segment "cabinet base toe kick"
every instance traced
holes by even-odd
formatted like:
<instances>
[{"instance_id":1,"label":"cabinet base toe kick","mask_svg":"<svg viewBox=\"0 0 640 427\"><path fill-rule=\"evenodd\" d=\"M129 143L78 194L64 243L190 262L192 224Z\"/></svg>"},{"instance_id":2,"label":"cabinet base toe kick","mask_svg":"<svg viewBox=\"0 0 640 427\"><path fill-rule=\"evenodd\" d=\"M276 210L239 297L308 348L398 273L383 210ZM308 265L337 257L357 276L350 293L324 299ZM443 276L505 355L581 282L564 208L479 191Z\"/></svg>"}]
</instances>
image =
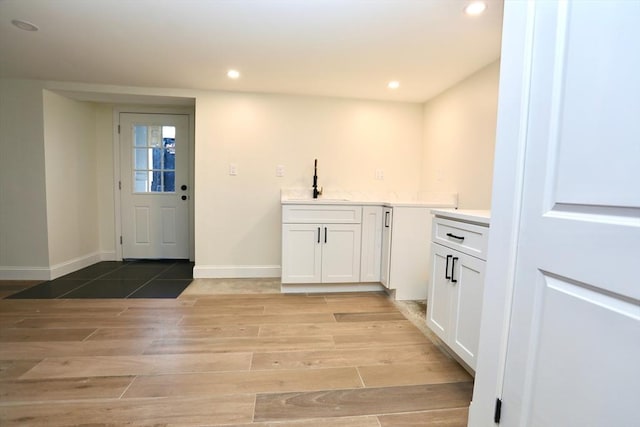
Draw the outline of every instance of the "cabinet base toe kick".
<instances>
[{"instance_id":1,"label":"cabinet base toe kick","mask_svg":"<svg viewBox=\"0 0 640 427\"><path fill-rule=\"evenodd\" d=\"M292 283L282 283L281 288L281 293L334 293L357 292L376 292L385 291L386 288L379 283L320 283L316 284L310 283L302 283L298 284Z\"/></svg>"}]
</instances>

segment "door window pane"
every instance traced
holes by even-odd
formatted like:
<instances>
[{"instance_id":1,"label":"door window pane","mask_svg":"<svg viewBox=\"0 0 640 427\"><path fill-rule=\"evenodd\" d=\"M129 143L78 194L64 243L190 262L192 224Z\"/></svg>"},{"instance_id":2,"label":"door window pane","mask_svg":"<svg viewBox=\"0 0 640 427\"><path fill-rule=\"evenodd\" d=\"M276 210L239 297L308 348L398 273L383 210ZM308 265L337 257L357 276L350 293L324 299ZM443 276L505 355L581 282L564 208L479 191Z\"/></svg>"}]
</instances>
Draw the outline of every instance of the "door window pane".
<instances>
[{"instance_id":1,"label":"door window pane","mask_svg":"<svg viewBox=\"0 0 640 427\"><path fill-rule=\"evenodd\" d=\"M149 150L150 152L150 156L152 160L153 169L159 169L159 170L163 169L163 165L162 150L158 148L154 148Z\"/></svg>"},{"instance_id":2,"label":"door window pane","mask_svg":"<svg viewBox=\"0 0 640 427\"><path fill-rule=\"evenodd\" d=\"M164 126L134 125L133 169L134 179L133 189L135 193L146 192L175 192L175 126Z\"/></svg>"},{"instance_id":3,"label":"door window pane","mask_svg":"<svg viewBox=\"0 0 640 427\"><path fill-rule=\"evenodd\" d=\"M164 191L167 192L174 192L175 190L175 172L173 171L166 171L164 172L163 173L163 179Z\"/></svg>"},{"instance_id":4,"label":"door window pane","mask_svg":"<svg viewBox=\"0 0 640 427\"><path fill-rule=\"evenodd\" d=\"M139 170L145 170L149 168L149 149L144 148L142 149L134 149L134 169Z\"/></svg>"},{"instance_id":5,"label":"door window pane","mask_svg":"<svg viewBox=\"0 0 640 427\"><path fill-rule=\"evenodd\" d=\"M145 147L148 145L147 142L147 127L145 126L135 126L134 129L134 146L139 147Z\"/></svg>"},{"instance_id":6,"label":"door window pane","mask_svg":"<svg viewBox=\"0 0 640 427\"><path fill-rule=\"evenodd\" d=\"M163 192L162 179L162 172L157 170L153 170L151 174L152 175L151 190L153 192Z\"/></svg>"},{"instance_id":7,"label":"door window pane","mask_svg":"<svg viewBox=\"0 0 640 427\"><path fill-rule=\"evenodd\" d=\"M149 174L144 171L142 172L134 172L134 192L149 192Z\"/></svg>"},{"instance_id":8,"label":"door window pane","mask_svg":"<svg viewBox=\"0 0 640 427\"><path fill-rule=\"evenodd\" d=\"M164 166L163 169L168 170L175 170L175 148L173 149L165 149L163 152L164 156L163 157Z\"/></svg>"},{"instance_id":9,"label":"door window pane","mask_svg":"<svg viewBox=\"0 0 640 427\"><path fill-rule=\"evenodd\" d=\"M149 141L149 146L154 147L160 147L162 144L161 137L162 133L161 128L160 126L149 126L149 132L150 136Z\"/></svg>"}]
</instances>

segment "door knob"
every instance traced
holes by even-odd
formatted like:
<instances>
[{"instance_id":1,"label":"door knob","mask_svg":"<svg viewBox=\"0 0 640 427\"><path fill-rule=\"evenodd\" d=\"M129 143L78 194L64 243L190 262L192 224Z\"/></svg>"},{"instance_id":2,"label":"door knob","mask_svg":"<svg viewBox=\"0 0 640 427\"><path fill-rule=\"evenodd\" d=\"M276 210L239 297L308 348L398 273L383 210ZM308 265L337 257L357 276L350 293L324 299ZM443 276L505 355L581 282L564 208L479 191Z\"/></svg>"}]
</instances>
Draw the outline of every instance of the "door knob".
<instances>
[{"instance_id":1,"label":"door knob","mask_svg":"<svg viewBox=\"0 0 640 427\"><path fill-rule=\"evenodd\" d=\"M188 197L186 195L182 195L181 198L183 200L187 200Z\"/></svg>"},{"instance_id":2,"label":"door knob","mask_svg":"<svg viewBox=\"0 0 640 427\"><path fill-rule=\"evenodd\" d=\"M185 184L181 185L181 187L180 187L182 191L188 190L187 189L187 185L183 185Z\"/></svg>"}]
</instances>

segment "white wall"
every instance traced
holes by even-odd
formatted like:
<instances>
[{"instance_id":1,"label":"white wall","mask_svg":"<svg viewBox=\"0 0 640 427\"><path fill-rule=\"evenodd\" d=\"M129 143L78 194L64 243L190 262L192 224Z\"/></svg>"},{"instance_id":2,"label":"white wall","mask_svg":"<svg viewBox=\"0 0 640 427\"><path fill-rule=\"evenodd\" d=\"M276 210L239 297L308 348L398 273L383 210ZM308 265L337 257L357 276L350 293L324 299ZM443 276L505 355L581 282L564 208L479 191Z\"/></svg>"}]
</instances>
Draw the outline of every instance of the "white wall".
<instances>
[{"instance_id":1,"label":"white wall","mask_svg":"<svg viewBox=\"0 0 640 427\"><path fill-rule=\"evenodd\" d=\"M422 156L422 191L441 191L458 193L459 208L474 209L490 209L491 200L492 178L497 112L499 61L496 61L424 104L424 150Z\"/></svg>"},{"instance_id":2,"label":"white wall","mask_svg":"<svg viewBox=\"0 0 640 427\"><path fill-rule=\"evenodd\" d=\"M102 259L114 260L116 255L115 238L114 195L113 131L113 106L109 104L95 104L95 139L97 183L99 232L99 245Z\"/></svg>"},{"instance_id":3,"label":"white wall","mask_svg":"<svg viewBox=\"0 0 640 427\"><path fill-rule=\"evenodd\" d=\"M209 274L225 266L264 266L279 267L281 255L281 228L280 187L307 188L311 191L314 159L318 159L319 185L329 189L348 189L380 192L399 190L417 193L419 189L422 148L422 106L417 104L362 101L314 97L219 93L200 93L196 98L195 215L195 246L197 266L210 268ZM375 168L384 169L385 180L374 180ZM238 176L228 176L229 163L237 164ZM277 179L275 171L278 164L285 166L285 176Z\"/></svg>"},{"instance_id":4,"label":"white wall","mask_svg":"<svg viewBox=\"0 0 640 427\"><path fill-rule=\"evenodd\" d=\"M17 190L13 194L17 208L6 209L3 202L0 232L9 233L5 253L11 252L14 265L49 265L45 199L42 88L60 91L112 94L112 100L122 96L163 97L169 100L196 99L195 148L195 229L196 263L214 273L231 266L243 269L257 266L273 275L280 266L280 188L311 188L314 157L319 159L319 183L327 189L357 190L383 194L392 191L415 194L419 191L459 192L461 208L489 208L497 93L498 62L496 62L425 104L364 101L332 98L106 86L53 82L36 82L2 83L2 142L7 145L6 135L37 142L30 147L35 159L13 146L14 155L27 156L24 161L33 177L27 192ZM86 187L80 188L76 206L90 199L97 222L87 241L77 241L77 251L55 245L52 262L61 262L86 250L110 254L115 250L113 204L112 105L94 105L92 128L82 130L71 144L78 145L80 139L93 139L93 148L83 147L83 158L93 157L94 176L88 184L94 188L94 199ZM81 122L88 120L81 103L50 93L49 102L69 110ZM7 198L5 177L19 176L23 168L16 162L1 170L3 198ZM229 163L237 164L238 176L228 176ZM52 200L52 215L59 215L63 207ZM275 177L276 165L285 166L285 177ZM374 180L375 169L384 170L384 180ZM65 192L54 181L51 195ZM53 145L54 130L47 130L48 145ZM25 240L23 232L34 232ZM51 224L64 220L52 217ZM58 129L57 136L67 132Z\"/></svg>"},{"instance_id":5,"label":"white wall","mask_svg":"<svg viewBox=\"0 0 640 427\"><path fill-rule=\"evenodd\" d=\"M111 107L75 101L46 90L49 82L6 79L0 79L0 218L0 279L49 279L113 255L113 205L111 117ZM109 236L103 248L99 243L100 234ZM109 140L105 150L100 151L105 139ZM107 219L103 220L102 208L107 209ZM97 176L103 178L100 182L105 189L100 188Z\"/></svg>"},{"instance_id":6,"label":"white wall","mask_svg":"<svg viewBox=\"0 0 640 427\"><path fill-rule=\"evenodd\" d=\"M44 115L44 135L46 174L49 265L54 266L90 257L94 258L99 252L98 199L97 193L95 133L96 125L94 104L75 101L46 90L43 93Z\"/></svg>"},{"instance_id":7,"label":"white wall","mask_svg":"<svg viewBox=\"0 0 640 427\"><path fill-rule=\"evenodd\" d=\"M45 171L43 132L42 86L40 82L3 79L0 82L0 276L6 278L27 278L20 275L24 269L15 269L12 267L45 268L48 264ZM47 278L35 270L31 277L36 278Z\"/></svg>"}]
</instances>

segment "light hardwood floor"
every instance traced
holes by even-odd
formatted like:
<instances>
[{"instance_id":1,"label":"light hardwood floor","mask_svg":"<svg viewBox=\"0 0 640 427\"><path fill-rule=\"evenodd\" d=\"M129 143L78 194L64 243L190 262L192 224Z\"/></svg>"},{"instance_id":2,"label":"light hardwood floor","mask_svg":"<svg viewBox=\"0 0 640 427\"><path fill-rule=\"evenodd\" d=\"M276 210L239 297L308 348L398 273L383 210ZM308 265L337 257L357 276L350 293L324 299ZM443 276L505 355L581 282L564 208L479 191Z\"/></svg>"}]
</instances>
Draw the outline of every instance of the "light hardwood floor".
<instances>
[{"instance_id":1,"label":"light hardwood floor","mask_svg":"<svg viewBox=\"0 0 640 427\"><path fill-rule=\"evenodd\" d=\"M399 312L384 294L306 295L255 294L251 295L186 295L178 299L70 300L0 300L0 426L114 425L305 426L372 427L401 426L465 426L473 379L453 360L445 354Z\"/></svg>"}]
</instances>

